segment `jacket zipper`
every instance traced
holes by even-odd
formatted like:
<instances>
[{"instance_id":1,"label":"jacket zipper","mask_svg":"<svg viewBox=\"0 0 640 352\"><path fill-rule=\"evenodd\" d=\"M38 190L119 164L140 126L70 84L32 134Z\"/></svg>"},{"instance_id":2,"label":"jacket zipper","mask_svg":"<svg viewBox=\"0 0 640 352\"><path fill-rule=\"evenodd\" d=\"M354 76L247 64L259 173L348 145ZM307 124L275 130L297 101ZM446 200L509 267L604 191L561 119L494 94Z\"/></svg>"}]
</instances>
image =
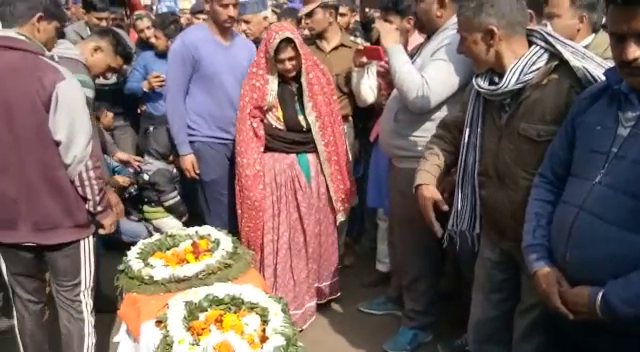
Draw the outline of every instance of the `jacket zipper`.
<instances>
[{"instance_id":1,"label":"jacket zipper","mask_svg":"<svg viewBox=\"0 0 640 352\"><path fill-rule=\"evenodd\" d=\"M576 213L572 219L568 232L567 238L565 242L564 249L564 256L563 261L565 269L568 268L569 252L569 247L571 239L573 232L573 228L575 224L577 218L579 214L579 210L583 205L590 195L596 184L600 183L601 179L605 174L609 166L614 159L618 152L623 146L628 139L626 135L623 140L620 144L617 149L612 155L608 156L600 170L580 204ZM610 151L614 144L617 137L618 136L614 136L608 151Z\"/></svg>"}]
</instances>

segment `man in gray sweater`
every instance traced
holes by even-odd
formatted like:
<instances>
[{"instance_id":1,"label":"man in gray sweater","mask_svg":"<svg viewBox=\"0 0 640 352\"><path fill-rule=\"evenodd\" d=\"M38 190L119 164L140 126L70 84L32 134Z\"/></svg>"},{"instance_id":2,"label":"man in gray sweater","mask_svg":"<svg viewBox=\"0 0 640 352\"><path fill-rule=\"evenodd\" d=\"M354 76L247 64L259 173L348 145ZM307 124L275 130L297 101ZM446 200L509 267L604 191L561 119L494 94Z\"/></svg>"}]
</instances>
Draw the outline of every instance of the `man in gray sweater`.
<instances>
[{"instance_id":1,"label":"man in gray sweater","mask_svg":"<svg viewBox=\"0 0 640 352\"><path fill-rule=\"evenodd\" d=\"M442 242L427 225L413 192L413 180L424 147L434 132L439 121L460 103L465 90L471 79L473 72L470 62L456 52L458 41L455 5L452 1L431 1L419 0L415 3L417 27L422 29L429 38L411 60L402 44L398 29L382 21L376 24L381 36L381 43L387 54L392 78L395 89L389 98L381 117L380 130L380 143L383 151L393 159L390 174L389 249L392 272L392 283L386 296L364 303L359 307L361 311L377 315L388 314L402 315L403 322L398 334L389 340L383 347L385 351L411 351L431 339L436 316L437 287L442 269L443 249Z\"/></svg>"}]
</instances>

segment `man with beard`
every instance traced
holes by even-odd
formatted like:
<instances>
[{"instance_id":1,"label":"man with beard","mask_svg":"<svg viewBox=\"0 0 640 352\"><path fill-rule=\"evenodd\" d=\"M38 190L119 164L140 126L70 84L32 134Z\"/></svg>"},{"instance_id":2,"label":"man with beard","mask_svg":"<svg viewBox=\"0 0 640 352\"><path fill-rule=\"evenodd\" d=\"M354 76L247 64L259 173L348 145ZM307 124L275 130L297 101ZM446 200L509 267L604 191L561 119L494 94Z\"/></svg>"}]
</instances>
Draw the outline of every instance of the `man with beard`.
<instances>
[{"instance_id":1,"label":"man with beard","mask_svg":"<svg viewBox=\"0 0 640 352\"><path fill-rule=\"evenodd\" d=\"M605 73L606 81L587 90L575 101L568 116L550 147L533 183L526 214L522 247L529 270L548 305L558 313L553 332L555 339L560 340L558 351L610 352L640 352L640 220L637 215L640 210L639 158L640 142L639 108L640 76L640 46L636 39L640 33L640 4L635 0L608 1L607 20L613 58L616 66Z\"/></svg>"},{"instance_id":2,"label":"man with beard","mask_svg":"<svg viewBox=\"0 0 640 352\"><path fill-rule=\"evenodd\" d=\"M459 2L457 10L459 40L458 51L472 60L476 72L466 103L443 119L426 147L416 175L416 193L425 218L438 236L459 245L466 244L479 245L474 275L471 309L468 327L469 350L475 352L527 352L552 351L548 334L550 313L543 305L525 265L520 246L526 204L533 178L550 144L577 94L585 88L603 79L603 72L609 65L583 48L541 28L527 28L529 22L525 0L476 0ZM436 210L449 211L438 188L441 175L449 173L455 166L457 170L454 200L446 233L436 220Z\"/></svg>"},{"instance_id":3,"label":"man with beard","mask_svg":"<svg viewBox=\"0 0 640 352\"><path fill-rule=\"evenodd\" d=\"M387 55L394 87L380 119L380 147L391 159L389 174L389 252L392 282L386 295L360 305L359 310L373 315L394 314L403 316L402 324L396 335L382 346L385 351L412 351L433 338L437 315L438 299L438 286L443 268L443 243L429 228L421 213L420 208L413 194L413 179L424 147L429 141L439 122L458 107L473 73L469 60L456 53L458 20L455 14L456 2L445 0L421 0L411 4L414 8L406 12L415 14L415 27L423 30L429 39L420 46L412 59L406 49L412 27L402 23L398 26L389 23L391 19L379 20L375 25L380 34L380 42Z\"/></svg>"},{"instance_id":4,"label":"man with beard","mask_svg":"<svg viewBox=\"0 0 640 352\"><path fill-rule=\"evenodd\" d=\"M239 2L239 12L240 16L237 28L239 32L243 34L248 39L252 41L256 46L256 48L259 47L264 33L270 23L270 19L271 13L268 5L267 0L245 0Z\"/></svg>"},{"instance_id":5,"label":"man with beard","mask_svg":"<svg viewBox=\"0 0 640 352\"><path fill-rule=\"evenodd\" d=\"M136 43L136 50L138 54L145 51L152 50L154 49L150 42L154 36L154 32L153 19L151 15L146 12L140 12L133 15L133 28L136 33L137 37Z\"/></svg>"},{"instance_id":6,"label":"man with beard","mask_svg":"<svg viewBox=\"0 0 640 352\"><path fill-rule=\"evenodd\" d=\"M112 16L108 0L82 0L82 8L85 13L84 20L76 22L65 28L65 38L73 44L77 44L88 37L92 30L99 28L108 28L111 24L111 18Z\"/></svg>"},{"instance_id":7,"label":"man with beard","mask_svg":"<svg viewBox=\"0 0 640 352\"><path fill-rule=\"evenodd\" d=\"M234 233L237 229L234 177L234 156L235 122L242 84L256 55L255 44L234 31L238 13L239 0L207 0L205 4L209 12L209 22L193 25L181 33L172 45L168 57L168 64L165 90L168 122L180 157L180 166L188 178L198 180L198 190L201 207L207 224Z\"/></svg>"},{"instance_id":8,"label":"man with beard","mask_svg":"<svg viewBox=\"0 0 640 352\"><path fill-rule=\"evenodd\" d=\"M128 76L124 89L125 93L141 99L145 107L140 117L139 148L143 153L146 149L146 137L148 130L154 126L161 126L167 124L164 89L167 70L167 57L170 43L175 39L182 29L179 15L171 13L161 13L156 16L153 25L155 29L152 40L155 50L142 53L138 56Z\"/></svg>"},{"instance_id":9,"label":"man with beard","mask_svg":"<svg viewBox=\"0 0 640 352\"><path fill-rule=\"evenodd\" d=\"M355 37L360 39L364 38L364 34L357 19L357 11L356 6L353 0L340 0L339 3L338 13L337 17L338 23L346 32Z\"/></svg>"},{"instance_id":10,"label":"man with beard","mask_svg":"<svg viewBox=\"0 0 640 352\"><path fill-rule=\"evenodd\" d=\"M561 36L577 43L596 55L606 60L612 59L608 35L602 28L604 13L604 0L545 0L544 13L543 19L548 22L552 29Z\"/></svg>"}]
</instances>

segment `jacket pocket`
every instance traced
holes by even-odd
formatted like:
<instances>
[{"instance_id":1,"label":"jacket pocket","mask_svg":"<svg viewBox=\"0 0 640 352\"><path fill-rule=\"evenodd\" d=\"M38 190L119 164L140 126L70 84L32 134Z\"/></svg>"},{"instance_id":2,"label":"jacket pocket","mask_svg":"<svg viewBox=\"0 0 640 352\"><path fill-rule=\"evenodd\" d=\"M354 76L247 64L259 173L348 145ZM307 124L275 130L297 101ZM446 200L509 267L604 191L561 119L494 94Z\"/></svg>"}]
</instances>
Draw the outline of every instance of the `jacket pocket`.
<instances>
[{"instance_id":1,"label":"jacket pocket","mask_svg":"<svg viewBox=\"0 0 640 352\"><path fill-rule=\"evenodd\" d=\"M516 146L516 162L527 177L532 179L543 160L547 149L560 127L556 125L547 125L523 122L519 125L518 134L519 134Z\"/></svg>"},{"instance_id":2,"label":"jacket pocket","mask_svg":"<svg viewBox=\"0 0 640 352\"><path fill-rule=\"evenodd\" d=\"M541 125L530 123L526 123L522 122L519 127L519 133L535 141L540 142L551 141L555 136L560 126Z\"/></svg>"}]
</instances>

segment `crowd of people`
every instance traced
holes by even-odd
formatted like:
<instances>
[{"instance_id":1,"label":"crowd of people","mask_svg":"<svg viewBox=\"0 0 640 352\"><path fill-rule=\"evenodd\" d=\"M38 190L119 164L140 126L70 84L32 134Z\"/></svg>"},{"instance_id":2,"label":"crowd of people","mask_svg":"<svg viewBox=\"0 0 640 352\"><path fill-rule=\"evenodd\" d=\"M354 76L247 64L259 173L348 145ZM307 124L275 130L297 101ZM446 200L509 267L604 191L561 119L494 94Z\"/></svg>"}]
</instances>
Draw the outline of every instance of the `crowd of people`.
<instances>
[{"instance_id":1,"label":"crowd of people","mask_svg":"<svg viewBox=\"0 0 640 352\"><path fill-rule=\"evenodd\" d=\"M360 10L349 0L313 0L283 4L257 0L161 1L150 7L131 0L127 9L113 8L107 0L85 0L65 6L58 0L0 0L0 148L5 151L0 160L0 263L5 280L0 329L15 328L22 352L50 352L46 320L49 303L56 302L63 352L95 351L94 291L99 257L113 240L127 247L154 234L205 223L236 236L255 254L254 263L272 292L286 300L297 329L306 329L316 317L317 307L340 296L339 273L355 263L359 243L376 243L375 275L362 284L388 287L385 295L358 305L357 310L372 315L400 315L400 329L381 348L388 352L414 351L437 337L440 352L495 352L640 351L640 219L640 188L635 182L640 162L640 4L633 0L381 0L377 7ZM454 262L462 274L461 305L469 310L466 333L451 341L436 336L446 263Z\"/></svg>"}]
</instances>

